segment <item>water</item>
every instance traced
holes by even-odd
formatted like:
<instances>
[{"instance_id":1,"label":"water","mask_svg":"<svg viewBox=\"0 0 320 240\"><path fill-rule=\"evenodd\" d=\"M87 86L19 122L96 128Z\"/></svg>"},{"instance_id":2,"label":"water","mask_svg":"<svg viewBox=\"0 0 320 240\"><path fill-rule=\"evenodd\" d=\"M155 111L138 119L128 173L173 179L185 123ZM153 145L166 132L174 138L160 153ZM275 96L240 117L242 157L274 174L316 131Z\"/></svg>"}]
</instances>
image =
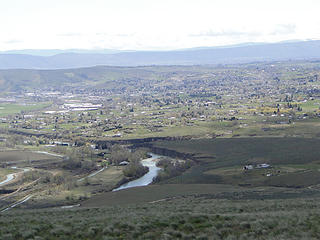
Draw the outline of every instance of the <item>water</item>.
<instances>
[{"instance_id":1,"label":"water","mask_svg":"<svg viewBox=\"0 0 320 240\"><path fill-rule=\"evenodd\" d=\"M150 153L151 157L152 158L145 159L141 161L142 165L148 167L149 169L148 173L138 179L134 180L124 184L117 188L112 191L118 191L124 189L135 187L144 186L148 185L151 183L152 183L154 177L156 177L158 173L161 168L157 167L156 164L156 159L160 158L161 156L154 154Z\"/></svg>"},{"instance_id":2,"label":"water","mask_svg":"<svg viewBox=\"0 0 320 240\"><path fill-rule=\"evenodd\" d=\"M6 175L6 179L0 182L0 186L5 184L11 181L16 177L14 176L18 173L14 173ZM24 168L10 167L13 169L20 169L24 171L22 172L26 172L30 170L31 169Z\"/></svg>"},{"instance_id":3,"label":"water","mask_svg":"<svg viewBox=\"0 0 320 240\"><path fill-rule=\"evenodd\" d=\"M0 182L0 186L9 182L13 180L15 175L14 173L12 174L10 174L6 175L6 179Z\"/></svg>"}]
</instances>

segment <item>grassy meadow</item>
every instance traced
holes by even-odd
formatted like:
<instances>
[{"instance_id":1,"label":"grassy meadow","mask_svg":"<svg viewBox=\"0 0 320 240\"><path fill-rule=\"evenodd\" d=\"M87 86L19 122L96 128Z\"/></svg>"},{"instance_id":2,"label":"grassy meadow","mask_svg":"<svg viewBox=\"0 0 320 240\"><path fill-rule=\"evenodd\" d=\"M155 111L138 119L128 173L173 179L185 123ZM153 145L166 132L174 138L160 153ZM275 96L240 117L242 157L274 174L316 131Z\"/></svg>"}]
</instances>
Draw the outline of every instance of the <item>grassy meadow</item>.
<instances>
[{"instance_id":1,"label":"grassy meadow","mask_svg":"<svg viewBox=\"0 0 320 240\"><path fill-rule=\"evenodd\" d=\"M42 103L25 104L9 103L5 104L5 103L0 104L0 117L4 117L10 115L21 113L21 111L25 112L43 109L44 108L50 106L51 103L46 102L42 102Z\"/></svg>"}]
</instances>

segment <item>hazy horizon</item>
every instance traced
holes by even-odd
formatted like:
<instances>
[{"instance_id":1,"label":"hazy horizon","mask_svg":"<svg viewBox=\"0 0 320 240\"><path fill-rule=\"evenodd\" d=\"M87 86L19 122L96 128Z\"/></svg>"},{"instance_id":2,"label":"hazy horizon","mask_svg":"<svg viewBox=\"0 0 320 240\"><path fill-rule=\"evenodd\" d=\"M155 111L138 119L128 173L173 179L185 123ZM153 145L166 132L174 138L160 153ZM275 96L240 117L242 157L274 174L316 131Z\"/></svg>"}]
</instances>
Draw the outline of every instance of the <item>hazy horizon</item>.
<instances>
[{"instance_id":1,"label":"hazy horizon","mask_svg":"<svg viewBox=\"0 0 320 240\"><path fill-rule=\"evenodd\" d=\"M48 56L52 56L57 54L68 53L87 53L110 54L114 54L124 52L161 52L180 51L184 51L202 49L226 48L230 48L247 46L262 45L274 44L289 43L293 43L313 41L320 41L317 39L306 39L302 40L294 39L289 39L281 41L273 42L245 42L234 44L225 45L207 46L198 46L187 48L160 49L151 49L147 50L135 49L127 49L123 50L119 49L93 48L94 49L86 48L70 48L62 49L64 48L50 49L51 48L45 49L13 49L1 51L0 49L0 54L26 54L31 55Z\"/></svg>"}]
</instances>

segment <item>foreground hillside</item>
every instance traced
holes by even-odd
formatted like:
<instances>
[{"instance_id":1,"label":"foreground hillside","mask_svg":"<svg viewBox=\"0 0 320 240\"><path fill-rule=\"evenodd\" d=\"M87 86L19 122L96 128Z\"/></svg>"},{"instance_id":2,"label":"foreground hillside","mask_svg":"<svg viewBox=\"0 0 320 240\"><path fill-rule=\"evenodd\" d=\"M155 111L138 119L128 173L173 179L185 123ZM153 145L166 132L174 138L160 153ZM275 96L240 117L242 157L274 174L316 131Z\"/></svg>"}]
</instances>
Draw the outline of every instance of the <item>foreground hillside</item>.
<instances>
[{"instance_id":1,"label":"foreground hillside","mask_svg":"<svg viewBox=\"0 0 320 240\"><path fill-rule=\"evenodd\" d=\"M88 208L67 210L63 209L32 210L9 212L1 214L0 219L1 228L0 233L1 239L109 239L247 239L319 239L320 231L319 227L320 215L319 209L320 205L318 198L313 198L277 200L237 200L215 199L205 196L182 197L169 200L140 204L104 207L100 208Z\"/></svg>"}]
</instances>

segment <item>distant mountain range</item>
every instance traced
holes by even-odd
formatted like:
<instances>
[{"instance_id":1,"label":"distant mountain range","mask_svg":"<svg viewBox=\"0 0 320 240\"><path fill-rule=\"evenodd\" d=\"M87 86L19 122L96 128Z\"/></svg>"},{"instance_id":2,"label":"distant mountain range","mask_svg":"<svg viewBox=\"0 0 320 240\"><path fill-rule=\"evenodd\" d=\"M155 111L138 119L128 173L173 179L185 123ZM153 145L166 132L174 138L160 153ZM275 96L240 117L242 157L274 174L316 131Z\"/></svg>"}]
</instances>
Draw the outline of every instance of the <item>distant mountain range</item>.
<instances>
[{"instance_id":1,"label":"distant mountain range","mask_svg":"<svg viewBox=\"0 0 320 240\"><path fill-rule=\"evenodd\" d=\"M59 69L89 67L101 65L118 66L132 66L155 65L190 65L242 63L260 61L300 60L320 59L320 40L311 40L309 41L301 41L274 43L244 44L230 46L197 48L169 51L133 51L103 50L81 50L77 49L65 50L27 50L0 52L0 69Z\"/></svg>"},{"instance_id":2,"label":"distant mountain range","mask_svg":"<svg viewBox=\"0 0 320 240\"><path fill-rule=\"evenodd\" d=\"M16 50L0 51L0 54L21 54L37 56L46 56L44 57L53 56L59 54L69 53L90 54L113 54L121 52L132 52L131 50L125 51L121 50L109 49L95 49L91 50L83 49L37 49L23 49L21 50Z\"/></svg>"}]
</instances>

